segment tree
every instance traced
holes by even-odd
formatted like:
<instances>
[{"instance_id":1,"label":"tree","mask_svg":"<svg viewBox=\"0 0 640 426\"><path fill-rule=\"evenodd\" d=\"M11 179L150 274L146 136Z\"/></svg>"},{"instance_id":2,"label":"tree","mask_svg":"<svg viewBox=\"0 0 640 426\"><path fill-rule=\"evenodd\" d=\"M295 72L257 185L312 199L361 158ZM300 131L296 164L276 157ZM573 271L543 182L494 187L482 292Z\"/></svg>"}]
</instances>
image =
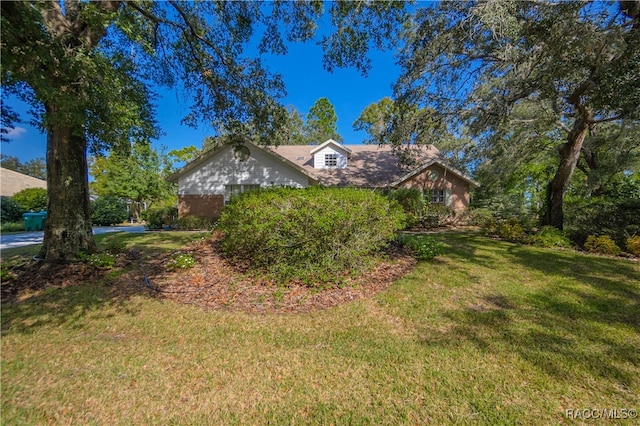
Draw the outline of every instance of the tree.
<instances>
[{"instance_id":1,"label":"tree","mask_svg":"<svg viewBox=\"0 0 640 426\"><path fill-rule=\"evenodd\" d=\"M323 97L317 100L311 108L307 116L306 129L306 139L312 143L321 143L329 139L332 139L338 142L342 142L342 138L337 131L337 116L334 107L328 99Z\"/></svg>"},{"instance_id":2,"label":"tree","mask_svg":"<svg viewBox=\"0 0 640 426\"><path fill-rule=\"evenodd\" d=\"M116 197L107 195L108 196L101 197L90 203L91 215L93 224L99 226L110 226L119 224L125 221L128 217L127 206L124 201Z\"/></svg>"},{"instance_id":3,"label":"tree","mask_svg":"<svg viewBox=\"0 0 640 426\"><path fill-rule=\"evenodd\" d=\"M126 151L112 151L109 156L93 158L90 167L90 171L95 180L91 185L92 189L100 196L110 196L129 200L131 213L139 220L141 212L155 203L159 203L169 198L173 195L172 185L164 180L170 169L167 159L158 154L149 144L138 143Z\"/></svg>"},{"instance_id":4,"label":"tree","mask_svg":"<svg viewBox=\"0 0 640 426\"><path fill-rule=\"evenodd\" d=\"M243 50L258 27L264 35L258 44L259 52L286 53L282 30L289 41L307 40L315 34L315 21L324 13L321 2L277 2L266 6L259 2L186 2L171 0L167 2L93 1L66 0L41 2L1 2L2 72L3 94L13 94L32 105L36 120L47 133L47 178L50 195L44 241L39 257L54 261L67 259L80 252L93 252L96 248L91 230L89 206L87 151L94 153L151 139L158 134L152 103L151 83L177 87L194 101L184 122L193 126L200 120L214 123L234 135L234 143L247 136L266 144L274 137L286 116L284 109L276 100L284 95L283 80L266 72L258 58L247 57ZM404 20L403 3L348 4L337 2L331 5L332 24L340 30L323 37L323 43L332 53L324 65L356 66L364 72L367 68L366 54L370 46L381 47L385 40L395 40L394 25ZM7 128L18 117L3 110L1 123ZM354 30L359 42L353 45Z\"/></svg>"},{"instance_id":5,"label":"tree","mask_svg":"<svg viewBox=\"0 0 640 426\"><path fill-rule=\"evenodd\" d=\"M23 164L17 157L3 154L0 157L0 166L4 168L28 175L36 178L46 180L46 163L43 157L30 160Z\"/></svg>"},{"instance_id":6,"label":"tree","mask_svg":"<svg viewBox=\"0 0 640 426\"><path fill-rule=\"evenodd\" d=\"M564 197L579 159L584 140L599 123L637 117L640 111L640 21L638 3L622 2L615 8L599 2L530 2L493 0L484 2L445 2L419 10L406 35L407 44L400 57L402 74L396 86L396 94L407 105L431 106L448 128L467 126L484 145L485 150L501 144L514 121L525 127L513 114L517 106L535 103L539 109L545 109L554 123L558 156L555 173L548 185L544 222L562 229ZM511 143L519 146L519 141L511 139Z\"/></svg>"}]
</instances>

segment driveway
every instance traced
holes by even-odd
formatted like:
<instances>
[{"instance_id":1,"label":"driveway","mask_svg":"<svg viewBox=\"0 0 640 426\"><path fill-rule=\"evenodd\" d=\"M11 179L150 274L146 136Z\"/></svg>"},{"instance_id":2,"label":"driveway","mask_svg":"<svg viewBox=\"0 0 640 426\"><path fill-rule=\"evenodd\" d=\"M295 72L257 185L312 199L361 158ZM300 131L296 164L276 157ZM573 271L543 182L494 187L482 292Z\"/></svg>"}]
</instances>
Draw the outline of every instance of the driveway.
<instances>
[{"instance_id":1,"label":"driveway","mask_svg":"<svg viewBox=\"0 0 640 426\"><path fill-rule=\"evenodd\" d=\"M0 249L12 248L42 243L43 237L43 231L37 231L35 232L28 232L5 235L0 235ZM94 227L93 230L94 235L115 232L125 232L140 233L145 232L145 226L116 226L114 227Z\"/></svg>"}]
</instances>

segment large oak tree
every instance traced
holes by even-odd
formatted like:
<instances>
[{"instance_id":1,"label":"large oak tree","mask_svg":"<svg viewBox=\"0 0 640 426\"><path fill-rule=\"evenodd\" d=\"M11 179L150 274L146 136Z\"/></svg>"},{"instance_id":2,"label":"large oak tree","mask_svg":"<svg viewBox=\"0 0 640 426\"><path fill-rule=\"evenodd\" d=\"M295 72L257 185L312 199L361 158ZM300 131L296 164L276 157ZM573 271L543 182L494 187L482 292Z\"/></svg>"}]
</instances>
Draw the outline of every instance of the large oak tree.
<instances>
[{"instance_id":1,"label":"large oak tree","mask_svg":"<svg viewBox=\"0 0 640 426\"><path fill-rule=\"evenodd\" d=\"M572 1L566 2L490 0L486 1L444 2L419 9L408 27L406 35L407 44L400 57L402 73L396 88L397 98L405 105L432 107L449 130L471 129L486 153L509 141L518 150L520 139L514 137L514 127L521 129L530 121L532 130L542 121L552 120L557 138L558 163L547 190L545 223L562 229L564 196L579 159L584 140L602 123L637 118L640 113L640 3L632 0L615 3ZM543 115L522 119L522 107L543 111Z\"/></svg>"},{"instance_id":2,"label":"large oak tree","mask_svg":"<svg viewBox=\"0 0 640 426\"><path fill-rule=\"evenodd\" d=\"M289 114L276 100L285 94L282 79L267 72L256 54L247 54L246 48L258 30L262 35L257 44L258 52L286 53L286 41L306 40L313 36L317 20L323 13L323 2L249 2L117 1L50 0L52 1L1 2L2 74L3 94L13 94L33 105L34 119L47 134L47 178L50 197L43 245L39 256L53 262L71 258L81 251L90 252L96 249L91 229L86 155L88 150L99 152L115 146L145 141L159 134L153 118L153 83L174 87L193 102L185 123L195 125L201 120L215 124L236 137L248 137L266 144ZM325 66L356 66L365 73L370 65L365 53L372 47L383 47L396 39L393 33L404 19L403 2L349 3L337 2L330 5L331 22L336 31L329 32L320 40L326 51ZM2 110L3 127L15 118L14 112Z\"/></svg>"}]
</instances>

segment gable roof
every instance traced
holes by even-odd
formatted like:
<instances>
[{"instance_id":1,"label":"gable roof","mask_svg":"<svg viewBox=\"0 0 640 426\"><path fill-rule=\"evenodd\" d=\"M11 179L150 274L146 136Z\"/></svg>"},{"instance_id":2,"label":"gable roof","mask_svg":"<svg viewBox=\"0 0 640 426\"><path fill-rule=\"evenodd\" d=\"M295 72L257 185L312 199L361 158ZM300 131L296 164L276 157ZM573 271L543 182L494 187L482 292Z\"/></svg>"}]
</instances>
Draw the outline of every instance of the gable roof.
<instances>
[{"instance_id":1,"label":"gable roof","mask_svg":"<svg viewBox=\"0 0 640 426\"><path fill-rule=\"evenodd\" d=\"M12 196L24 189L31 188L40 188L47 189L47 182L15 171L0 167L0 196Z\"/></svg>"},{"instance_id":2,"label":"gable roof","mask_svg":"<svg viewBox=\"0 0 640 426\"><path fill-rule=\"evenodd\" d=\"M346 146L341 144L332 139L328 139L328 140L311 150L310 153L312 155L326 147L330 145L336 146L335 147L339 150L341 150L347 153L347 154L351 154L352 152L353 151Z\"/></svg>"},{"instance_id":3,"label":"gable roof","mask_svg":"<svg viewBox=\"0 0 640 426\"><path fill-rule=\"evenodd\" d=\"M414 169L399 164L399 159L391 146L387 145L340 145L351 153L347 168L315 169L313 161L313 153L318 151L320 147L311 150L309 145L285 145L265 148L271 152L276 153L286 158L315 175L321 184L328 186L385 187L392 185L394 181L400 179ZM412 151L418 164L422 164L440 157L440 152L432 145L412 147Z\"/></svg>"},{"instance_id":4,"label":"gable roof","mask_svg":"<svg viewBox=\"0 0 640 426\"><path fill-rule=\"evenodd\" d=\"M438 159L433 159L424 164L417 168L411 171L399 179L391 184L391 186L398 186L417 175L421 174L423 172L432 165L436 164L442 167L448 172L453 174L459 178L469 183L470 187L477 188L481 185L475 181L461 172Z\"/></svg>"},{"instance_id":5,"label":"gable roof","mask_svg":"<svg viewBox=\"0 0 640 426\"><path fill-rule=\"evenodd\" d=\"M468 183L473 187L479 187L479 184L461 172L452 167L442 158L438 149L434 145L415 146L410 148L413 157L419 167L409 167L401 165L397 154L390 145L341 145L331 139L318 146L304 145L286 145L262 147L248 141L244 143L251 149L257 149L269 154L283 163L305 175L312 184L321 184L327 186L349 186L375 188L394 187L419 174L434 164L438 165ZM318 169L314 168L314 154L323 148L332 144L349 154L349 160L346 168L336 168ZM231 146L226 145L216 149L206 152L166 178L170 182L178 182L179 178L197 169L224 150Z\"/></svg>"},{"instance_id":6,"label":"gable roof","mask_svg":"<svg viewBox=\"0 0 640 426\"><path fill-rule=\"evenodd\" d=\"M219 154L225 150L233 147L229 145L224 145L219 148L207 151L178 170L170 175L166 179L168 182L177 183L181 177L197 169ZM251 149L256 149L266 153L279 160L285 165L294 169L306 176L312 184L317 184L318 180L317 177L311 174L304 168L286 158L279 154L248 141L243 143Z\"/></svg>"}]
</instances>

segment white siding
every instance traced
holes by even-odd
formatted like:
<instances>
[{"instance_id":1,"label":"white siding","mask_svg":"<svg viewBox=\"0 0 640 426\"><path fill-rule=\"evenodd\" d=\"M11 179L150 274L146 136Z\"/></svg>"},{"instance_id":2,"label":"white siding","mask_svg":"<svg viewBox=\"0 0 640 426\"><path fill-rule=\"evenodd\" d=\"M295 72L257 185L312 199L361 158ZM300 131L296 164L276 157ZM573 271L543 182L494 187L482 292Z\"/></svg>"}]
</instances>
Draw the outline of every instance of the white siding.
<instances>
[{"instance_id":1,"label":"white siding","mask_svg":"<svg viewBox=\"0 0 640 426\"><path fill-rule=\"evenodd\" d=\"M250 158L245 161L238 161L234 157L232 148L227 148L193 171L179 178L178 187L178 195L184 195L197 194L208 195L225 193L225 185L240 184L250 185L255 184L262 187L275 186L291 186L301 188L309 185L307 176L258 149L250 147Z\"/></svg>"},{"instance_id":2,"label":"white siding","mask_svg":"<svg viewBox=\"0 0 640 426\"><path fill-rule=\"evenodd\" d=\"M318 169L331 168L347 168L347 156L345 152L338 150L331 146L328 146L314 153L314 168ZM333 167L327 167L325 164L325 154L337 154L337 166Z\"/></svg>"}]
</instances>

